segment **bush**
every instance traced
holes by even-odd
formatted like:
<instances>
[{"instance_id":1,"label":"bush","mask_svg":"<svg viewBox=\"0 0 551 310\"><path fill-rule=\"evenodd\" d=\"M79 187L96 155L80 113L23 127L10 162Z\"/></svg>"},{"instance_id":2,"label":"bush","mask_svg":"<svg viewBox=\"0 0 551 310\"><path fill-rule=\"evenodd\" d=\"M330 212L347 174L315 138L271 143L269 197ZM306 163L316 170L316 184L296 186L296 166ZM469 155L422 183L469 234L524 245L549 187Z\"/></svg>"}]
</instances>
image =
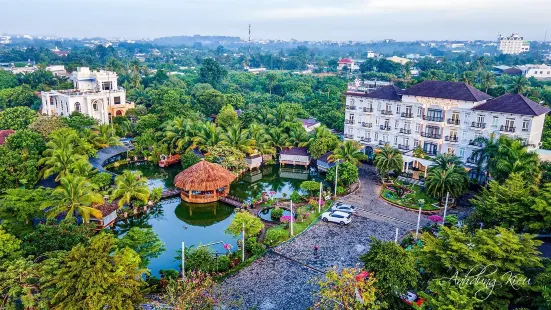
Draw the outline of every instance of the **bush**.
<instances>
[{"instance_id":1,"label":"bush","mask_svg":"<svg viewBox=\"0 0 551 310\"><path fill-rule=\"evenodd\" d=\"M253 255L258 255L262 253L265 249L265 246L257 242L256 238L248 238L245 243L245 250L252 254Z\"/></svg>"},{"instance_id":2,"label":"bush","mask_svg":"<svg viewBox=\"0 0 551 310\"><path fill-rule=\"evenodd\" d=\"M196 154L192 151L187 151L183 155L182 154L180 159L181 163L183 169L186 169L201 161L201 157Z\"/></svg>"},{"instance_id":3,"label":"bush","mask_svg":"<svg viewBox=\"0 0 551 310\"><path fill-rule=\"evenodd\" d=\"M105 190L111 185L112 181L112 176L110 173L104 172L100 172L95 175L91 178L91 182L96 185L97 185L100 190Z\"/></svg>"},{"instance_id":4,"label":"bush","mask_svg":"<svg viewBox=\"0 0 551 310\"><path fill-rule=\"evenodd\" d=\"M224 255L219 257L218 258L216 262L217 264L217 269L219 272L223 272L229 270L231 264L230 259L229 257Z\"/></svg>"},{"instance_id":5,"label":"bush","mask_svg":"<svg viewBox=\"0 0 551 310\"><path fill-rule=\"evenodd\" d=\"M274 220L280 220L280 219L283 214L284 210L281 208L275 208L271 210L271 218Z\"/></svg>"},{"instance_id":6,"label":"bush","mask_svg":"<svg viewBox=\"0 0 551 310\"><path fill-rule=\"evenodd\" d=\"M345 194L347 190L343 187L342 186L338 186L337 189L337 194L339 195L343 195Z\"/></svg>"},{"instance_id":7,"label":"bush","mask_svg":"<svg viewBox=\"0 0 551 310\"><path fill-rule=\"evenodd\" d=\"M290 199L294 202L292 203L297 203L301 201L302 200L302 196L296 191L295 191L291 194Z\"/></svg>"},{"instance_id":8,"label":"bush","mask_svg":"<svg viewBox=\"0 0 551 310\"><path fill-rule=\"evenodd\" d=\"M272 247L279 244L288 239L289 235L288 231L284 229L284 228L280 226L276 226L269 229L268 229L266 233L264 242L266 246L268 246Z\"/></svg>"},{"instance_id":9,"label":"bush","mask_svg":"<svg viewBox=\"0 0 551 310\"><path fill-rule=\"evenodd\" d=\"M457 225L459 221L457 215L453 214L451 215L447 215L445 218L445 225L449 226L453 226Z\"/></svg>"},{"instance_id":10,"label":"bush","mask_svg":"<svg viewBox=\"0 0 551 310\"><path fill-rule=\"evenodd\" d=\"M177 270L171 269L164 269L159 271L159 274L163 277L168 280L175 280L179 278L180 274Z\"/></svg>"},{"instance_id":11,"label":"bush","mask_svg":"<svg viewBox=\"0 0 551 310\"><path fill-rule=\"evenodd\" d=\"M161 199L163 190L162 189L161 187L156 187L151 190L150 199L150 200L154 202L158 202Z\"/></svg>"}]
</instances>

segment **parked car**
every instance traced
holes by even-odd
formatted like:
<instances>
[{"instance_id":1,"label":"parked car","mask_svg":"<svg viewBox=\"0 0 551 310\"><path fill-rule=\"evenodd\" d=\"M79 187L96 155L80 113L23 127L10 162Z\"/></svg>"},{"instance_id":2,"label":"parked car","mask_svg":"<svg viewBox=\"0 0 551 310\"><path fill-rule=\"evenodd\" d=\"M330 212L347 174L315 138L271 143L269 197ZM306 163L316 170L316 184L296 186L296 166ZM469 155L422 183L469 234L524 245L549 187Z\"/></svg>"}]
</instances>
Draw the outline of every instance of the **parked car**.
<instances>
[{"instance_id":1,"label":"parked car","mask_svg":"<svg viewBox=\"0 0 551 310\"><path fill-rule=\"evenodd\" d=\"M350 223L351 221L351 214L349 213L344 212L340 211L333 211L331 212L326 212L322 214L322 220L325 222L332 222L337 223L341 225L345 225Z\"/></svg>"},{"instance_id":2,"label":"parked car","mask_svg":"<svg viewBox=\"0 0 551 310\"><path fill-rule=\"evenodd\" d=\"M340 211L348 213L355 213L357 209L355 208L357 207L347 204L342 203L338 203L331 207L331 211Z\"/></svg>"}]
</instances>

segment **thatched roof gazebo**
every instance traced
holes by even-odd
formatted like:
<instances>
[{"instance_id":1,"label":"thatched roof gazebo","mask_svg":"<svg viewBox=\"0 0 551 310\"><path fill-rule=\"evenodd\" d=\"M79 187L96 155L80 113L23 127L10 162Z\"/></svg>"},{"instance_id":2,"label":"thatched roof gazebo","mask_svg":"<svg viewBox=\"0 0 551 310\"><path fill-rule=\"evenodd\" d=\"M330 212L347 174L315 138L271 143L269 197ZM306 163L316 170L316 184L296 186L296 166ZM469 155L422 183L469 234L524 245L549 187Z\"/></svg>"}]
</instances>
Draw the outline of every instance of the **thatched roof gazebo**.
<instances>
[{"instance_id":1,"label":"thatched roof gazebo","mask_svg":"<svg viewBox=\"0 0 551 310\"><path fill-rule=\"evenodd\" d=\"M221 197L225 197L229 193L230 185L236 178L236 176L220 165L201 160L200 162L186 169L178 174L174 179L174 185L181 190L181 196L182 200L192 203L205 203L217 201Z\"/></svg>"}]
</instances>

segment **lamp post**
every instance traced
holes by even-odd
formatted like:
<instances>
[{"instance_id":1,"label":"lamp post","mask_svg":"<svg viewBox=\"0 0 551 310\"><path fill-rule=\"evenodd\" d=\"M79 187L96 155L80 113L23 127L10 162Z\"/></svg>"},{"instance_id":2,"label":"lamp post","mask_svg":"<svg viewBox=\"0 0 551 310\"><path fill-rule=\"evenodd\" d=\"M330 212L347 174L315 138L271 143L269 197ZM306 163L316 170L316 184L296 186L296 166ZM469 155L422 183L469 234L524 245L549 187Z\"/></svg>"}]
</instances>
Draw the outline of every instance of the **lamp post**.
<instances>
[{"instance_id":1,"label":"lamp post","mask_svg":"<svg viewBox=\"0 0 551 310\"><path fill-rule=\"evenodd\" d=\"M242 224L242 262L244 262L245 258L245 236L244 225L244 221Z\"/></svg>"},{"instance_id":2,"label":"lamp post","mask_svg":"<svg viewBox=\"0 0 551 310\"><path fill-rule=\"evenodd\" d=\"M291 208L290 225L290 231L292 237L294 235L293 226L294 215L293 212L293 202L291 199L291 203L290 208Z\"/></svg>"},{"instance_id":3,"label":"lamp post","mask_svg":"<svg viewBox=\"0 0 551 310\"><path fill-rule=\"evenodd\" d=\"M320 182L319 200L318 201L318 213L322 212L321 211L322 194L322 182Z\"/></svg>"},{"instance_id":4,"label":"lamp post","mask_svg":"<svg viewBox=\"0 0 551 310\"><path fill-rule=\"evenodd\" d=\"M336 166L335 183L334 194L336 200L337 195L337 191L338 177L338 168L340 161L340 159L336 161Z\"/></svg>"},{"instance_id":5,"label":"lamp post","mask_svg":"<svg viewBox=\"0 0 551 310\"><path fill-rule=\"evenodd\" d=\"M418 234L420 226L421 213L421 209L422 209L420 205L419 207L419 211L418 216L416 229L416 233L415 237L416 239L418 238Z\"/></svg>"},{"instance_id":6,"label":"lamp post","mask_svg":"<svg viewBox=\"0 0 551 310\"><path fill-rule=\"evenodd\" d=\"M396 245L398 243L398 239L399 231L398 227L396 227L395 236L395 241Z\"/></svg>"},{"instance_id":7,"label":"lamp post","mask_svg":"<svg viewBox=\"0 0 551 310\"><path fill-rule=\"evenodd\" d=\"M448 203L449 199L449 192L447 192L445 204L445 207L444 212L442 225L446 224L445 223L445 220L447 212Z\"/></svg>"},{"instance_id":8,"label":"lamp post","mask_svg":"<svg viewBox=\"0 0 551 310\"><path fill-rule=\"evenodd\" d=\"M185 245L183 241L182 243L182 255L181 259L182 267L182 280L185 280Z\"/></svg>"}]
</instances>

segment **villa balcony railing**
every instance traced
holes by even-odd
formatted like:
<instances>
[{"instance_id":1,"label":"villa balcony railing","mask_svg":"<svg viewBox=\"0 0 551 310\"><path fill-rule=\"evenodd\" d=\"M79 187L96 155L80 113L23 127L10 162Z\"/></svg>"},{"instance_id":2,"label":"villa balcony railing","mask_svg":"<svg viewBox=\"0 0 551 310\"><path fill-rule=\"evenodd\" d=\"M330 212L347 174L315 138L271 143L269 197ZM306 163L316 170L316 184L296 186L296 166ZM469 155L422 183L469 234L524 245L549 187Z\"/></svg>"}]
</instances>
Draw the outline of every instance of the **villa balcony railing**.
<instances>
[{"instance_id":1,"label":"villa balcony railing","mask_svg":"<svg viewBox=\"0 0 551 310\"><path fill-rule=\"evenodd\" d=\"M356 106L348 105L346 105L346 109L351 110L355 110L358 108Z\"/></svg>"},{"instance_id":2,"label":"villa balcony railing","mask_svg":"<svg viewBox=\"0 0 551 310\"><path fill-rule=\"evenodd\" d=\"M379 140L378 143L378 145L384 145L388 143L388 142L381 140Z\"/></svg>"},{"instance_id":3,"label":"villa balcony railing","mask_svg":"<svg viewBox=\"0 0 551 310\"><path fill-rule=\"evenodd\" d=\"M354 124L354 120L349 120L351 119L347 120L345 118L345 124L353 125Z\"/></svg>"},{"instance_id":4,"label":"villa balcony railing","mask_svg":"<svg viewBox=\"0 0 551 310\"><path fill-rule=\"evenodd\" d=\"M372 128L372 123L368 123L362 122L362 126L368 128Z\"/></svg>"},{"instance_id":5,"label":"villa balcony railing","mask_svg":"<svg viewBox=\"0 0 551 310\"><path fill-rule=\"evenodd\" d=\"M398 149L403 150L409 150L412 148L408 145L406 145L398 144Z\"/></svg>"},{"instance_id":6,"label":"villa balcony railing","mask_svg":"<svg viewBox=\"0 0 551 310\"><path fill-rule=\"evenodd\" d=\"M348 139L353 139L354 135L353 137L353 134L344 134L344 137Z\"/></svg>"},{"instance_id":7,"label":"villa balcony railing","mask_svg":"<svg viewBox=\"0 0 551 310\"><path fill-rule=\"evenodd\" d=\"M477 142L474 140L470 140L468 144L472 146L482 147L483 146L481 142Z\"/></svg>"},{"instance_id":8,"label":"villa balcony railing","mask_svg":"<svg viewBox=\"0 0 551 310\"><path fill-rule=\"evenodd\" d=\"M500 131L507 132L514 132L516 131L516 127L510 126L503 126L503 124L500 128Z\"/></svg>"},{"instance_id":9,"label":"villa balcony railing","mask_svg":"<svg viewBox=\"0 0 551 310\"><path fill-rule=\"evenodd\" d=\"M434 122L443 122L443 117L439 117L423 115L423 120Z\"/></svg>"},{"instance_id":10,"label":"villa balcony railing","mask_svg":"<svg viewBox=\"0 0 551 310\"><path fill-rule=\"evenodd\" d=\"M411 134L411 129L408 129L400 128L400 134Z\"/></svg>"},{"instance_id":11,"label":"villa balcony railing","mask_svg":"<svg viewBox=\"0 0 551 310\"><path fill-rule=\"evenodd\" d=\"M438 155L438 151L434 150L424 150L425 153L430 156L434 156Z\"/></svg>"},{"instance_id":12,"label":"villa balcony railing","mask_svg":"<svg viewBox=\"0 0 551 310\"><path fill-rule=\"evenodd\" d=\"M422 137L434 139L441 139L442 137L442 135L438 133L425 132L421 132L421 134L420 134Z\"/></svg>"},{"instance_id":13,"label":"villa balcony railing","mask_svg":"<svg viewBox=\"0 0 551 310\"><path fill-rule=\"evenodd\" d=\"M472 122L471 125L472 128L484 129L486 127L486 123L484 123Z\"/></svg>"},{"instance_id":14,"label":"villa balcony railing","mask_svg":"<svg viewBox=\"0 0 551 310\"><path fill-rule=\"evenodd\" d=\"M380 113L382 115L393 115L393 112L389 110L381 110Z\"/></svg>"},{"instance_id":15,"label":"villa balcony railing","mask_svg":"<svg viewBox=\"0 0 551 310\"><path fill-rule=\"evenodd\" d=\"M445 141L454 142L458 142L458 140L459 140L457 136L445 136Z\"/></svg>"},{"instance_id":16,"label":"villa balcony railing","mask_svg":"<svg viewBox=\"0 0 551 310\"><path fill-rule=\"evenodd\" d=\"M527 132L530 130L527 128L522 128L522 132Z\"/></svg>"},{"instance_id":17,"label":"villa balcony railing","mask_svg":"<svg viewBox=\"0 0 551 310\"><path fill-rule=\"evenodd\" d=\"M362 142L367 143L371 143L372 139L371 138L367 138L363 137L359 140Z\"/></svg>"},{"instance_id":18,"label":"villa balcony railing","mask_svg":"<svg viewBox=\"0 0 551 310\"><path fill-rule=\"evenodd\" d=\"M391 127L389 126L380 125L380 130L384 130L389 131L391 130Z\"/></svg>"},{"instance_id":19,"label":"villa balcony railing","mask_svg":"<svg viewBox=\"0 0 551 310\"><path fill-rule=\"evenodd\" d=\"M364 107L363 110L363 112L370 113L374 112L373 111L373 108Z\"/></svg>"},{"instance_id":20,"label":"villa balcony railing","mask_svg":"<svg viewBox=\"0 0 551 310\"><path fill-rule=\"evenodd\" d=\"M460 120L458 119L448 119L447 122L448 124L453 125L460 125Z\"/></svg>"},{"instance_id":21,"label":"villa balcony railing","mask_svg":"<svg viewBox=\"0 0 551 310\"><path fill-rule=\"evenodd\" d=\"M406 113L402 112L401 115L401 117L408 118L413 118L413 114L411 113Z\"/></svg>"}]
</instances>

